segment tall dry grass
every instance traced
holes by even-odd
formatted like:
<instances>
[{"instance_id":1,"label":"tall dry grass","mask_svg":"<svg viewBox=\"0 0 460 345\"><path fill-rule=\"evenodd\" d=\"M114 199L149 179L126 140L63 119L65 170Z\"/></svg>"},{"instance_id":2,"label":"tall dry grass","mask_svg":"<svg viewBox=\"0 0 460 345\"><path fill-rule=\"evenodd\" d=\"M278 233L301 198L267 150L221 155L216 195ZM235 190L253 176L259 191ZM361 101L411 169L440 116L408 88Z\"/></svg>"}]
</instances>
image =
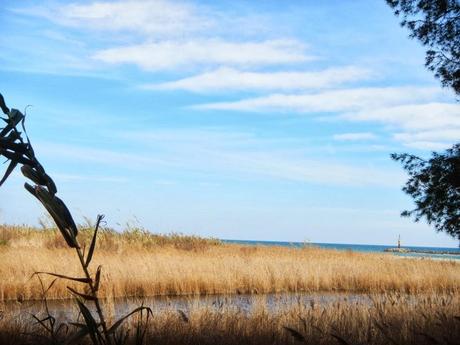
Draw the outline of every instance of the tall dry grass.
<instances>
[{"instance_id":1,"label":"tall dry grass","mask_svg":"<svg viewBox=\"0 0 460 345\"><path fill-rule=\"evenodd\" d=\"M94 266L103 265L103 278L100 297L111 297L200 294L294 292L339 291L369 293L396 292L415 293L458 293L460 289L460 264L456 262L413 259L404 259L386 254L368 254L330 250L307 247L301 249L277 247L254 247L223 244L218 241L177 235L153 235L138 229L132 229L121 234L110 231L102 231L94 258ZM75 261L70 250L65 248L59 235L53 230L39 230L31 228L0 228L0 238L6 243L0 247L0 300L40 299L41 293L38 279L31 279L33 272L42 271L78 275L79 267ZM68 282L58 281L48 293L49 298L68 298L67 288ZM85 230L80 232L84 239Z\"/></svg>"},{"instance_id":2,"label":"tall dry grass","mask_svg":"<svg viewBox=\"0 0 460 345\"><path fill-rule=\"evenodd\" d=\"M216 246L222 244L219 240L212 238L204 238L192 235L185 235L177 233L163 234L158 234L150 232L143 227L127 224L125 229L121 233L107 228L100 231L98 235L98 249L109 251L117 251L123 248L129 247L132 249L148 249L169 246L179 249L190 250L200 250L209 246ZM10 225L0 224L0 246L15 248L23 248L28 247L50 249L69 248L60 232L57 228L52 226L52 222L45 221L41 221L43 227L39 228L25 225ZM88 219L85 225L79 225L79 233L78 237L81 242L87 245L91 241L94 230L94 225Z\"/></svg>"},{"instance_id":3,"label":"tall dry grass","mask_svg":"<svg viewBox=\"0 0 460 345\"><path fill-rule=\"evenodd\" d=\"M230 304L223 304L216 306L192 306L179 312L172 307L155 313L148 323L143 325L146 329L146 344L171 345L188 344L254 345L309 344L323 345L327 344L358 345L371 344L380 345L395 344L400 345L459 344L460 324L460 300L458 295L452 294L432 295L421 297L393 294L387 294L372 297L372 302L367 301L357 303L343 302L322 305L306 303L278 305L276 309L260 300L249 312ZM4 318L0 322L0 343L14 345L28 343L48 345L52 343L46 338L39 338L33 324L27 321L27 316L13 310L5 310ZM126 344L135 344L133 337L139 326L135 318L123 326L129 333ZM74 329L70 328L67 333L63 328L62 338L67 340ZM33 339L26 334L33 334Z\"/></svg>"}]
</instances>

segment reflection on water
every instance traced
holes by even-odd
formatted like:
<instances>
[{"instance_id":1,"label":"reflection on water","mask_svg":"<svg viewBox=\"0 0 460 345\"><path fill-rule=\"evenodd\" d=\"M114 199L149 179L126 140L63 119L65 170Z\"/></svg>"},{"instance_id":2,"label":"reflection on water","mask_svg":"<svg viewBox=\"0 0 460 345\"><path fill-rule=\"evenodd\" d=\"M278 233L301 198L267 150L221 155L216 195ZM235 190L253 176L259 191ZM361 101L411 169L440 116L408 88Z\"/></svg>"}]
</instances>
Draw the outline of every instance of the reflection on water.
<instances>
[{"instance_id":1,"label":"reflection on water","mask_svg":"<svg viewBox=\"0 0 460 345\"><path fill-rule=\"evenodd\" d=\"M314 306L340 302L340 303L353 303L372 304L371 296L361 294L327 293L299 294L295 293L283 293L279 294L253 295L228 295L194 296L163 296L140 298L120 298L104 300L104 307L113 317L118 318L133 309L141 305L151 308L155 314L168 310L181 310L186 312L200 308L208 308L218 310L234 309L247 314L256 307L262 305L274 312L292 307L294 305ZM43 302L39 301L26 301L22 303L14 302L4 302L0 307L4 312L21 317L30 316L34 314L42 314L45 310ZM51 315L61 321L73 320L78 311L74 301L70 300L48 300L48 307ZM89 308L93 303L88 303Z\"/></svg>"}]
</instances>

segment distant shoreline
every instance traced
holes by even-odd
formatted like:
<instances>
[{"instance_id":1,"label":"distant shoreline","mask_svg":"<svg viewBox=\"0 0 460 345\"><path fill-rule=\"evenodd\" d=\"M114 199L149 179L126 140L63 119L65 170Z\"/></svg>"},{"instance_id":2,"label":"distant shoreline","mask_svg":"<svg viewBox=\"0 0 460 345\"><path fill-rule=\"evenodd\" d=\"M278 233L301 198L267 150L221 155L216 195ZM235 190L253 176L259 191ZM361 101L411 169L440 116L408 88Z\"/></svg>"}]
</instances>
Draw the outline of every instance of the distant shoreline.
<instances>
[{"instance_id":1,"label":"distant shoreline","mask_svg":"<svg viewBox=\"0 0 460 345\"><path fill-rule=\"evenodd\" d=\"M340 250L345 251L349 250L357 252L370 253L380 253L384 252L396 254L423 254L436 256L437 255L460 255L460 248L450 247L435 247L413 246L406 246L402 248L398 251L396 247L388 245L355 244L329 243L298 242L270 241L233 240L223 239L222 242L230 244L234 244L254 246L260 245L269 246L298 247L313 246L326 249Z\"/></svg>"},{"instance_id":2,"label":"distant shoreline","mask_svg":"<svg viewBox=\"0 0 460 345\"><path fill-rule=\"evenodd\" d=\"M408 246L404 247L399 250L395 246L385 245L348 244L330 243L295 242L271 241L259 241L237 240L221 240L223 243L250 246L267 246L269 247L276 246L292 248L302 248L310 246L325 249L342 251L350 251L360 253L369 253L391 255L400 257L417 258L423 258L449 260L460 260L460 248L438 247L424 247Z\"/></svg>"},{"instance_id":3,"label":"distant shoreline","mask_svg":"<svg viewBox=\"0 0 460 345\"><path fill-rule=\"evenodd\" d=\"M371 248L375 249L380 248L397 248L393 245L377 244L364 244L342 243L314 242L306 241L302 242L294 241L286 241L264 240L250 240L228 239L219 239L225 243L246 244L250 245L289 246L306 246L310 245L315 246L331 248L334 247L342 249L351 248ZM434 250L432 251L443 250L456 252L460 252L460 247L447 247L425 246L409 246L411 245L402 247L402 248L411 249Z\"/></svg>"}]
</instances>

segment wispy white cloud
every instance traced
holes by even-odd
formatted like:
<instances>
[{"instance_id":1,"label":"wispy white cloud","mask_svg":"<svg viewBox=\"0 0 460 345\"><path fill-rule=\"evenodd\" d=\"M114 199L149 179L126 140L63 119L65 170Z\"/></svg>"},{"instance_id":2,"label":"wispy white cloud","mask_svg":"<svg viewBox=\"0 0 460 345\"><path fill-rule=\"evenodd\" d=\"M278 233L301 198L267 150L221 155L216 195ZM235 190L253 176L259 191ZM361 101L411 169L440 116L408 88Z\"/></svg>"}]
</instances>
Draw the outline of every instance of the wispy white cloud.
<instances>
[{"instance_id":1,"label":"wispy white cloud","mask_svg":"<svg viewBox=\"0 0 460 345\"><path fill-rule=\"evenodd\" d=\"M455 128L449 127L450 128L442 129L427 130L412 132L400 132L393 135L394 139L402 142L406 146L419 149L437 150L441 150L446 148L450 146L455 142L459 140L460 136L460 126Z\"/></svg>"},{"instance_id":2,"label":"wispy white cloud","mask_svg":"<svg viewBox=\"0 0 460 345\"><path fill-rule=\"evenodd\" d=\"M354 186L398 186L402 184L404 180L404 174L398 170L386 171L375 167L338 163L326 160L310 159L299 156L289 156L288 154L256 153L236 153L224 154L220 155L226 171L231 170L236 168L241 171L258 175L262 177L270 177L278 179L323 185Z\"/></svg>"},{"instance_id":3,"label":"wispy white cloud","mask_svg":"<svg viewBox=\"0 0 460 345\"><path fill-rule=\"evenodd\" d=\"M10 10L17 15L25 15L46 19L56 27L69 27L74 30L67 30L87 44L88 51L84 54L72 53L75 57L74 63L78 62L83 65L102 69L113 64L134 64L143 69L153 71L178 68L199 64L207 68L217 65L240 66L261 66L309 61L314 58L306 53L306 45L298 40L277 36L272 40L273 35L261 34L260 29L257 36L244 34L254 29L254 18L247 18L253 14L222 13L209 6L182 1L166 0L136 0L134 1L92 1L88 3L79 3L61 4L51 3L38 6L19 6Z\"/></svg>"},{"instance_id":4,"label":"wispy white cloud","mask_svg":"<svg viewBox=\"0 0 460 345\"><path fill-rule=\"evenodd\" d=\"M93 182L97 182L122 183L127 182L127 179L123 177L109 176L101 176L87 175L79 174L81 175L72 174L54 173L53 178L58 182L86 182L90 181Z\"/></svg>"},{"instance_id":5,"label":"wispy white cloud","mask_svg":"<svg viewBox=\"0 0 460 345\"><path fill-rule=\"evenodd\" d=\"M17 6L13 13L45 18L52 23L51 27L43 26L43 34L32 36L31 44L21 44L35 54L12 52L3 69L16 70L42 71L63 75L114 76L112 65L132 64L148 71L174 71L173 81L148 84L142 87L155 90L181 90L206 93L218 91L259 91L263 96L232 101L206 103L192 106L197 109L267 112L293 112L315 114L346 121L378 123L398 142L411 147L442 147L458 138L460 105L446 102L439 88L409 87L369 87L337 89L343 85L372 78L374 72L357 66L333 67L315 71L305 67L305 63L315 58L305 43L295 38L280 39L283 35L275 35L273 30L254 36L235 34L236 30L244 31L244 27L229 24L252 22L244 14L235 12L228 15L214 11L212 7L191 2L166 0L94 1L65 4L52 2L34 7ZM334 140L374 140L366 133L345 133L334 136ZM177 77L181 69L192 69L193 75L186 77ZM93 152L94 157L110 160L111 154L104 158L104 152ZM20 63L15 62L17 56L22 56ZM53 57L43 58L53 52Z\"/></svg>"},{"instance_id":6,"label":"wispy white cloud","mask_svg":"<svg viewBox=\"0 0 460 345\"><path fill-rule=\"evenodd\" d=\"M368 132L355 132L351 133L347 133L337 134L333 136L333 139L339 141L351 141L372 140L377 138L377 137L374 133Z\"/></svg>"},{"instance_id":7,"label":"wispy white cloud","mask_svg":"<svg viewBox=\"0 0 460 345\"><path fill-rule=\"evenodd\" d=\"M101 175L79 174L72 174L62 173L54 171L49 171L53 178L58 184L62 182L97 182L120 183L124 183L128 181L126 177L107 175ZM15 179L24 180L24 176L16 170L12 173L11 177ZM59 150L56 151L59 152Z\"/></svg>"},{"instance_id":8,"label":"wispy white cloud","mask_svg":"<svg viewBox=\"0 0 460 345\"><path fill-rule=\"evenodd\" d=\"M385 186L394 186L399 185L404 181L404 176L398 169L392 170L384 170L371 166L361 166L351 163L340 163L333 160L312 158L306 153L299 151L296 145L289 141L287 143L277 142L259 137L253 133L243 132L234 132L216 129L183 129L178 131L168 131L156 130L145 132L126 132L121 134L123 138L128 138L132 141L141 143L145 147L153 147L157 148L167 142L167 146L170 151L162 152L167 156L176 157L186 167L193 169L206 169L210 172L223 172L234 175L243 174L257 177L324 185L366 186L370 185Z\"/></svg>"},{"instance_id":9,"label":"wispy white cloud","mask_svg":"<svg viewBox=\"0 0 460 345\"><path fill-rule=\"evenodd\" d=\"M148 1L119 1L113 2L101 1L84 4L80 3L73 3L65 5L36 6L23 8L17 7L13 11L17 13L42 17L61 25L80 28L107 31L125 31L138 33L151 36L179 36L208 28L210 24L209 18L199 14L196 7L183 2L162 0Z\"/></svg>"},{"instance_id":10,"label":"wispy white cloud","mask_svg":"<svg viewBox=\"0 0 460 345\"><path fill-rule=\"evenodd\" d=\"M452 128L432 130L428 130L417 132L406 132L398 133L394 134L394 138L398 140L406 142L415 141L454 141L460 139L460 126L457 128Z\"/></svg>"},{"instance_id":11,"label":"wispy white cloud","mask_svg":"<svg viewBox=\"0 0 460 345\"><path fill-rule=\"evenodd\" d=\"M78 161L82 164L99 164L117 166L121 175L124 169L140 170L144 172L155 171L166 167L170 174L187 172L196 172L219 176L223 175L233 178L248 178L267 179L324 185L351 186L397 186L403 182L404 177L400 169L386 170L369 165L361 166L353 162L345 163L326 158L322 159L310 157L306 152L301 152L289 143L280 148L270 142L251 133L226 131L213 129L184 129L176 132L172 131L125 132L119 135L123 138L129 138L132 144L137 146L136 153L132 154L116 150L98 149L68 145L62 146L40 143L40 151L47 160L52 159Z\"/></svg>"},{"instance_id":12,"label":"wispy white cloud","mask_svg":"<svg viewBox=\"0 0 460 345\"><path fill-rule=\"evenodd\" d=\"M409 147L424 149L436 149L445 148L460 138L460 104L442 101L445 95L441 89L437 88L409 87L389 87L385 88L366 88L335 90L304 94L276 94L230 102L221 102L199 105L195 108L204 109L241 111L290 112L321 114L328 114L330 118L356 122L378 123L384 125L386 129L394 134L393 138ZM335 140L348 140L371 139L371 134L350 134L334 136Z\"/></svg>"},{"instance_id":13,"label":"wispy white cloud","mask_svg":"<svg viewBox=\"0 0 460 345\"><path fill-rule=\"evenodd\" d=\"M411 130L421 130L460 127L460 104L435 102L416 104L410 103L416 100L407 99L409 104L390 106L391 105L370 109L366 109L355 112L344 114L342 118L355 121L366 121L379 122L384 124L395 125L404 129ZM434 95L431 95L425 98L428 100Z\"/></svg>"},{"instance_id":14,"label":"wispy white cloud","mask_svg":"<svg viewBox=\"0 0 460 345\"><path fill-rule=\"evenodd\" d=\"M208 72L174 81L157 84L144 84L143 88L155 90L185 90L195 92L209 92L235 90L287 90L316 89L336 87L344 83L367 79L373 74L370 70L354 66L348 66L337 68L331 68L319 71L307 71L255 72L243 71L231 68L224 67Z\"/></svg>"},{"instance_id":15,"label":"wispy white cloud","mask_svg":"<svg viewBox=\"0 0 460 345\"><path fill-rule=\"evenodd\" d=\"M407 147L413 148L421 150L431 150L435 151L439 150L443 150L453 145L450 143L439 141L406 141L402 143Z\"/></svg>"},{"instance_id":16,"label":"wispy white cloud","mask_svg":"<svg viewBox=\"0 0 460 345\"><path fill-rule=\"evenodd\" d=\"M457 141L460 137L460 104L450 103L430 102L432 103L413 104L409 104L397 106L363 110L358 112L344 114L342 117L352 121L360 121L381 123L392 128L396 132L393 136L394 139L401 142L404 146L425 150L433 150L444 149Z\"/></svg>"},{"instance_id":17,"label":"wispy white cloud","mask_svg":"<svg viewBox=\"0 0 460 345\"><path fill-rule=\"evenodd\" d=\"M163 129L148 130L131 132L127 131L115 134L115 136L125 139L149 145L153 144L158 147L158 145L164 146L165 142L167 146L174 144L179 144L188 146L197 145L203 147L208 146L211 142L213 147L217 146L221 147L230 145L234 146L237 145L241 147L247 144L251 144L257 141L260 143L261 139L256 137L253 133L248 132L223 130L219 128L206 127L204 128L197 128L191 129L185 128Z\"/></svg>"},{"instance_id":18,"label":"wispy white cloud","mask_svg":"<svg viewBox=\"0 0 460 345\"><path fill-rule=\"evenodd\" d=\"M392 135L393 139L408 147L424 150L439 150L444 149L450 146L460 138L460 104L454 103L430 102L431 103L412 104L408 104L370 109L365 109L354 112L348 112L339 116L340 118L356 122L360 122L381 123Z\"/></svg>"},{"instance_id":19,"label":"wispy white cloud","mask_svg":"<svg viewBox=\"0 0 460 345\"><path fill-rule=\"evenodd\" d=\"M204 109L229 110L240 111L283 111L306 112L352 112L348 117L350 118L362 116L364 119L367 110L372 109L380 109L383 107L395 106L411 102L418 102L433 98L440 95L441 91L437 88L405 87L393 87L379 88L375 87L373 88L359 88L327 91L315 93L301 94L276 94L230 102L221 102L204 104L195 106L195 108ZM363 113L354 113L363 110Z\"/></svg>"},{"instance_id":20,"label":"wispy white cloud","mask_svg":"<svg viewBox=\"0 0 460 345\"><path fill-rule=\"evenodd\" d=\"M198 39L183 41L162 41L102 50L94 54L93 58L111 64L134 64L146 70L154 70L171 69L179 67L198 65L213 65L220 64L246 66L282 64L307 61L313 58L305 53L306 46L298 41L289 39L285 40L271 40L260 42L232 42L219 39Z\"/></svg>"},{"instance_id":21,"label":"wispy white cloud","mask_svg":"<svg viewBox=\"0 0 460 345\"><path fill-rule=\"evenodd\" d=\"M70 161L89 162L93 163L106 164L118 166L127 166L138 169L147 165L158 164L164 164L163 160L150 157L145 155L135 154L119 150L100 149L96 148L72 145L65 145L47 142L38 142L33 145L37 147L44 157L50 160L58 158L61 159L66 159Z\"/></svg>"}]
</instances>

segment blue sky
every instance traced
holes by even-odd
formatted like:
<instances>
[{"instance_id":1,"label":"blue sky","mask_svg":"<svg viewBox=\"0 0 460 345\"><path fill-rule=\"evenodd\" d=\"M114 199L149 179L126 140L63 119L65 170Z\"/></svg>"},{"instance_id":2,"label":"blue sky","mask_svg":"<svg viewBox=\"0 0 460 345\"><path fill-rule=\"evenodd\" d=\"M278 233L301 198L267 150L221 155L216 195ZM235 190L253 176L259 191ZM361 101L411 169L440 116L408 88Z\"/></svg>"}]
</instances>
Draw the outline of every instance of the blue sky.
<instances>
[{"instance_id":1,"label":"blue sky","mask_svg":"<svg viewBox=\"0 0 460 345\"><path fill-rule=\"evenodd\" d=\"M9 106L27 110L27 128L39 158L59 187L59 196L67 202L78 221L104 213L109 225L118 228L135 221L153 231L190 233L221 238L350 243L395 244L399 233L405 245L457 246L457 242L423 224L399 217L400 211L413 207L412 200L400 190L407 176L388 156L393 152L409 152L428 157L431 151L444 149L460 138L460 107L451 91L443 89L424 67L424 49L415 41L411 41L384 1L112 1L5 1L0 3L0 49L0 88ZM0 222L35 224L44 211L22 188L24 180L17 172L0 191Z\"/></svg>"}]
</instances>

